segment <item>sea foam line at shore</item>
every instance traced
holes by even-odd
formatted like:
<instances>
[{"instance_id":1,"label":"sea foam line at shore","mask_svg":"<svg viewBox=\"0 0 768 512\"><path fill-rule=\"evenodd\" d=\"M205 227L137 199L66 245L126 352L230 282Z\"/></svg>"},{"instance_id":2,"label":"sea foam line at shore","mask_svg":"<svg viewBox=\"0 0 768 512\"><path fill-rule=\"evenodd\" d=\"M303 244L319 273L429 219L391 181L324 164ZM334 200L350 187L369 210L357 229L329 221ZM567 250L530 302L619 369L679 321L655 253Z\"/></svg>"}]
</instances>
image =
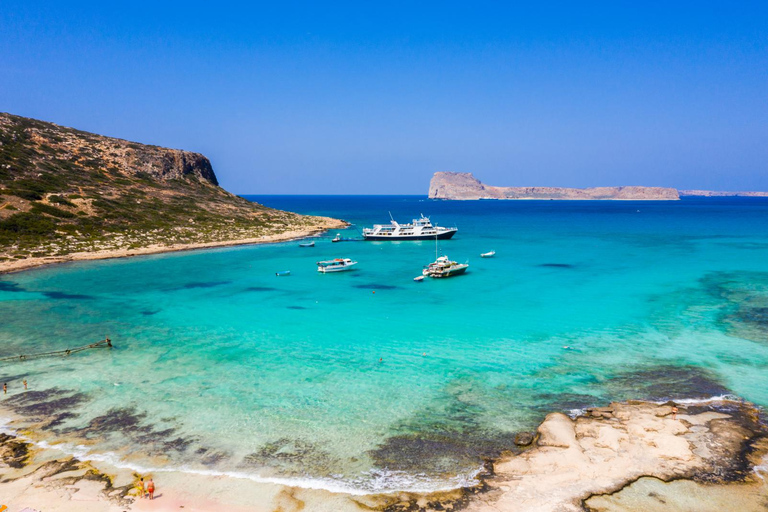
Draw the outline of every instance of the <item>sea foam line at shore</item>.
<instances>
[{"instance_id":1,"label":"sea foam line at shore","mask_svg":"<svg viewBox=\"0 0 768 512\"><path fill-rule=\"evenodd\" d=\"M0 433L14 436L43 450L55 450L85 462L101 462L118 469L125 469L141 474L164 473L184 473L204 476L223 477L252 481L257 483L278 485L359 496L395 493L428 493L447 492L479 484L478 476L483 470L482 465L468 475L457 475L451 485L436 485L423 474L410 474L401 471L373 470L362 476L348 482L333 479L317 478L296 478L264 477L253 473L196 469L183 466L151 467L124 461L112 453L97 453L82 445L73 445L69 443L50 443L44 440L36 440L10 427L11 418L0 416ZM419 481L416 476L422 476L423 480Z\"/></svg>"}]
</instances>

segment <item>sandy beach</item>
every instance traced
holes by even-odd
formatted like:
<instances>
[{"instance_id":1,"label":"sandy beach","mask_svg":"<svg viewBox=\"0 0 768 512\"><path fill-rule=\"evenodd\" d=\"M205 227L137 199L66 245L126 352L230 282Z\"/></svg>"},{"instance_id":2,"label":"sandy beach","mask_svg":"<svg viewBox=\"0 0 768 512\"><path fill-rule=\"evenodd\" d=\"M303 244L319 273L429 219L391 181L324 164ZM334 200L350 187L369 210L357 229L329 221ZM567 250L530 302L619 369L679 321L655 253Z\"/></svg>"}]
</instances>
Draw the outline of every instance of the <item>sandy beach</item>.
<instances>
[{"instance_id":1,"label":"sandy beach","mask_svg":"<svg viewBox=\"0 0 768 512\"><path fill-rule=\"evenodd\" d=\"M151 475L158 486L154 501L137 497L135 486L139 473L98 461L82 461L35 439L34 431L4 434L0 448L0 500L13 512L26 507L42 512L195 511L232 511L283 512L305 510L324 512L468 510L472 512L533 511L736 510L748 512L765 510L768 493L768 431L756 406L743 402L717 400L687 405L675 412L670 404L627 402L589 410L574 419L560 413L549 414L535 432L514 436L520 453L506 455L492 465L475 487L430 494L396 493L381 495L355 495L258 482L247 479L179 472L157 472Z\"/></svg>"},{"instance_id":2,"label":"sandy beach","mask_svg":"<svg viewBox=\"0 0 768 512\"><path fill-rule=\"evenodd\" d=\"M259 237L199 243L165 245L161 244L132 249L126 248L72 253L60 256L33 257L17 260L8 260L0 261L0 274L20 271L42 266L67 262L108 259L201 249L254 244L262 244L282 242L304 238L319 234L328 230L345 228L347 224L343 221L326 217L315 217L318 227L311 229L293 229L274 234Z\"/></svg>"}]
</instances>

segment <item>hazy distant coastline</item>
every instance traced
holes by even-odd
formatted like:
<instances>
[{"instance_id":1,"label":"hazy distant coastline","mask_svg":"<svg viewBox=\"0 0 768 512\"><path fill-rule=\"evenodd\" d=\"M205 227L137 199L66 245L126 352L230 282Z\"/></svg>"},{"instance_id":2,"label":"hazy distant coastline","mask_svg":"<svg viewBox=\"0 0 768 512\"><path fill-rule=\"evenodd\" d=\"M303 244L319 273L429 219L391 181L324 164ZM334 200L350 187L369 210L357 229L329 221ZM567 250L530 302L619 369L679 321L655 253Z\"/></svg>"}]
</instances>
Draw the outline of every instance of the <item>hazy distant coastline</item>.
<instances>
[{"instance_id":1,"label":"hazy distant coastline","mask_svg":"<svg viewBox=\"0 0 768 512\"><path fill-rule=\"evenodd\" d=\"M716 197L768 197L768 192L752 191L720 191L698 190L679 190L679 195L682 196Z\"/></svg>"}]
</instances>

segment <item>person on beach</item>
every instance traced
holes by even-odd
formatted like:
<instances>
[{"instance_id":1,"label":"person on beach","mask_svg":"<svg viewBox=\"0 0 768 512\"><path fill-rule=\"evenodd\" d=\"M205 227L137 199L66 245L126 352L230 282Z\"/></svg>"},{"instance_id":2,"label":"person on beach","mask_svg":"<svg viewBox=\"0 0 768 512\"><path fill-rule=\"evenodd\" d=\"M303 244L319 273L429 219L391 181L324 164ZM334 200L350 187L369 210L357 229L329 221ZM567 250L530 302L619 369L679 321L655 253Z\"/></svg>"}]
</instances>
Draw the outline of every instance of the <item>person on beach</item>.
<instances>
[{"instance_id":1,"label":"person on beach","mask_svg":"<svg viewBox=\"0 0 768 512\"><path fill-rule=\"evenodd\" d=\"M7 394L7 383L4 383L3 388L4 395L5 394Z\"/></svg>"},{"instance_id":2,"label":"person on beach","mask_svg":"<svg viewBox=\"0 0 768 512\"><path fill-rule=\"evenodd\" d=\"M27 390L27 380L25 379L24 378L23 383L24 389Z\"/></svg>"},{"instance_id":3,"label":"person on beach","mask_svg":"<svg viewBox=\"0 0 768 512\"><path fill-rule=\"evenodd\" d=\"M144 498L146 493L145 488L145 486L143 477L141 477L137 483L136 481L135 487L137 491L139 498Z\"/></svg>"},{"instance_id":4,"label":"person on beach","mask_svg":"<svg viewBox=\"0 0 768 512\"><path fill-rule=\"evenodd\" d=\"M677 415L678 411L678 407L675 405L673 405L671 411L672 409L673 419L674 420L676 420Z\"/></svg>"},{"instance_id":5,"label":"person on beach","mask_svg":"<svg viewBox=\"0 0 768 512\"><path fill-rule=\"evenodd\" d=\"M152 478L150 477L147 483L147 492L150 500L153 500L154 497L155 487L154 483Z\"/></svg>"}]
</instances>

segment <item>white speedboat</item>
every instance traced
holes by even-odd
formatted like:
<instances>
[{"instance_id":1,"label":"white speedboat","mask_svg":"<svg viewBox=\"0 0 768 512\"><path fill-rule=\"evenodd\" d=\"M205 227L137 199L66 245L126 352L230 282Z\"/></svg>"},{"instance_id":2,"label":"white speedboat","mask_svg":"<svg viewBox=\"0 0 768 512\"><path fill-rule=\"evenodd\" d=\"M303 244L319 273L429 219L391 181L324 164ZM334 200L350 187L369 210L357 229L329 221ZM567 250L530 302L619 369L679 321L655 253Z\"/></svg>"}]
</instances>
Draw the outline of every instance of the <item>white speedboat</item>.
<instances>
[{"instance_id":1,"label":"white speedboat","mask_svg":"<svg viewBox=\"0 0 768 512\"><path fill-rule=\"evenodd\" d=\"M435 262L429 264L422 272L423 276L438 278L450 277L462 274L466 271L469 265L468 263L461 264L451 260L446 256L439 256Z\"/></svg>"},{"instance_id":2,"label":"white speedboat","mask_svg":"<svg viewBox=\"0 0 768 512\"><path fill-rule=\"evenodd\" d=\"M430 219L422 214L419 219L413 219L411 223L407 224L400 224L391 217L391 223L387 225L374 225L373 228L364 228L362 232L364 239L377 241L386 240L437 240L450 239L458 230L457 226L449 228L432 225Z\"/></svg>"},{"instance_id":3,"label":"white speedboat","mask_svg":"<svg viewBox=\"0 0 768 512\"><path fill-rule=\"evenodd\" d=\"M299 247L314 247L316 242L312 241L311 242L301 243L300 242Z\"/></svg>"},{"instance_id":4,"label":"white speedboat","mask_svg":"<svg viewBox=\"0 0 768 512\"><path fill-rule=\"evenodd\" d=\"M346 271L351 269L355 265L359 262L352 260L348 258L338 258L331 260L317 262L318 268L318 272L324 273Z\"/></svg>"},{"instance_id":5,"label":"white speedboat","mask_svg":"<svg viewBox=\"0 0 768 512\"><path fill-rule=\"evenodd\" d=\"M490 258L494 256L495 256L496 253L495 250L493 250L479 255L483 258Z\"/></svg>"}]
</instances>

